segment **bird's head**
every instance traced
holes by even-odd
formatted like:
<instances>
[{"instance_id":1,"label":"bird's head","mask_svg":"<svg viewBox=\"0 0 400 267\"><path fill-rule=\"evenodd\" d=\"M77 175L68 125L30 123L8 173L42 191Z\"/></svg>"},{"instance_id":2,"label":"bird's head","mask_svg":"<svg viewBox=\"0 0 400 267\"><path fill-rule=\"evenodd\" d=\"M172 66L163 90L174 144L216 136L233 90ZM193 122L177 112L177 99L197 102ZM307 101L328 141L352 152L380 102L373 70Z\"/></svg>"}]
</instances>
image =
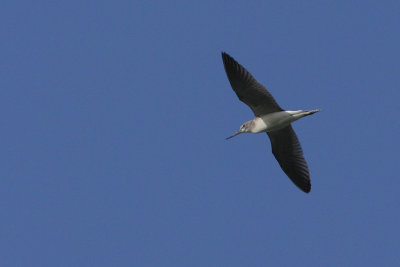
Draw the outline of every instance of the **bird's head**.
<instances>
[{"instance_id":1,"label":"bird's head","mask_svg":"<svg viewBox=\"0 0 400 267\"><path fill-rule=\"evenodd\" d=\"M254 123L252 119L251 121L248 121L241 125L239 130L232 135L226 138L227 139L229 139L233 137L242 133L250 132L253 124Z\"/></svg>"}]
</instances>

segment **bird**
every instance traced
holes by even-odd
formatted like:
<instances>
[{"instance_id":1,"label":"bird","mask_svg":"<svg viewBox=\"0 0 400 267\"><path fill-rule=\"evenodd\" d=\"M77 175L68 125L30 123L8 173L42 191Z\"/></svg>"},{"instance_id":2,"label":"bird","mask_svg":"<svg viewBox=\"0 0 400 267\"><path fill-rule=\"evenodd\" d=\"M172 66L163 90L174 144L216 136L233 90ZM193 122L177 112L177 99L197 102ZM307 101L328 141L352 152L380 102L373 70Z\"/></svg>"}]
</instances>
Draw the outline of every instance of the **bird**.
<instances>
[{"instance_id":1,"label":"bird","mask_svg":"<svg viewBox=\"0 0 400 267\"><path fill-rule=\"evenodd\" d=\"M243 133L261 133L265 132L269 137L273 154L284 172L299 189L306 193L311 192L311 183L308 165L304 157L302 148L296 134L291 125L291 123L299 119L321 111L320 109L308 110L285 110L281 108L267 89L253 77L251 73L226 52L222 52L222 58L225 70L230 84L240 101L248 105L253 112L255 117L251 120L244 123L240 126L239 130L225 139L229 139Z\"/></svg>"}]
</instances>

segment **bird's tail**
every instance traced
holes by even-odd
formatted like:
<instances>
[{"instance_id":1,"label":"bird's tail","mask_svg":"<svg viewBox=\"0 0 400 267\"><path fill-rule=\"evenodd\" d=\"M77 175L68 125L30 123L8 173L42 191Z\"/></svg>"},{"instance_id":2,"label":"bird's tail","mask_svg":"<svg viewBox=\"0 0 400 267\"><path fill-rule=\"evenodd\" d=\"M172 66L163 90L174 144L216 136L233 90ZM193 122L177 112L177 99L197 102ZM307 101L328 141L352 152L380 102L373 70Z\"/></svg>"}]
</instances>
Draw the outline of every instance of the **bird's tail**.
<instances>
[{"instance_id":1,"label":"bird's tail","mask_svg":"<svg viewBox=\"0 0 400 267\"><path fill-rule=\"evenodd\" d=\"M313 110L305 111L305 115L304 116L312 115L313 114L321 111L321 109L317 109Z\"/></svg>"}]
</instances>

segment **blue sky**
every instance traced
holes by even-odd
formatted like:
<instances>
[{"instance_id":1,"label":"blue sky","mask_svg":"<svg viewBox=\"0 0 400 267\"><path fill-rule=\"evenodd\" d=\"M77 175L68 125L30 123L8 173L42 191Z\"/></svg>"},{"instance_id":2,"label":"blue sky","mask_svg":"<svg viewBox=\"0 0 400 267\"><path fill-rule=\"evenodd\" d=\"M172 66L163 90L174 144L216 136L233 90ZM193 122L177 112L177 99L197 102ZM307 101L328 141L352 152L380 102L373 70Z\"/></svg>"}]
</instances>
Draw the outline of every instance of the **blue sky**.
<instances>
[{"instance_id":1,"label":"blue sky","mask_svg":"<svg viewBox=\"0 0 400 267\"><path fill-rule=\"evenodd\" d=\"M399 1L233 1L229 3L210 1L41 1L4 1L0 10L0 108L1 112L0 247L1 266L369 266L398 266L400 262L399 133L400 64ZM223 140L254 115L248 107L239 101L230 86L223 68L220 52L227 51L268 88L282 107L295 110L321 108L322 112L293 123L311 170L312 190L308 195L297 189L280 169L271 152L269 141L265 134L239 136L228 141Z\"/></svg>"}]
</instances>

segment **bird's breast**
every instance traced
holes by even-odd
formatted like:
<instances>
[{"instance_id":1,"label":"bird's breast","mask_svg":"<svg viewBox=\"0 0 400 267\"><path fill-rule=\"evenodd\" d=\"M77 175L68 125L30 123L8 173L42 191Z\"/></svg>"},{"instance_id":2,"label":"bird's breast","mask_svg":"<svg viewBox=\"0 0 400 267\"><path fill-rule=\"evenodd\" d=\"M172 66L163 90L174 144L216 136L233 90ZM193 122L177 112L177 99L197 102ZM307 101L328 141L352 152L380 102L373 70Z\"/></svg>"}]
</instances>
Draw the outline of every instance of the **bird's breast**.
<instances>
[{"instance_id":1,"label":"bird's breast","mask_svg":"<svg viewBox=\"0 0 400 267\"><path fill-rule=\"evenodd\" d=\"M254 124L252 128L251 127L251 131L252 133L256 133L265 132L267 129L267 125L265 121L261 118L259 117L257 117L253 119Z\"/></svg>"}]
</instances>

